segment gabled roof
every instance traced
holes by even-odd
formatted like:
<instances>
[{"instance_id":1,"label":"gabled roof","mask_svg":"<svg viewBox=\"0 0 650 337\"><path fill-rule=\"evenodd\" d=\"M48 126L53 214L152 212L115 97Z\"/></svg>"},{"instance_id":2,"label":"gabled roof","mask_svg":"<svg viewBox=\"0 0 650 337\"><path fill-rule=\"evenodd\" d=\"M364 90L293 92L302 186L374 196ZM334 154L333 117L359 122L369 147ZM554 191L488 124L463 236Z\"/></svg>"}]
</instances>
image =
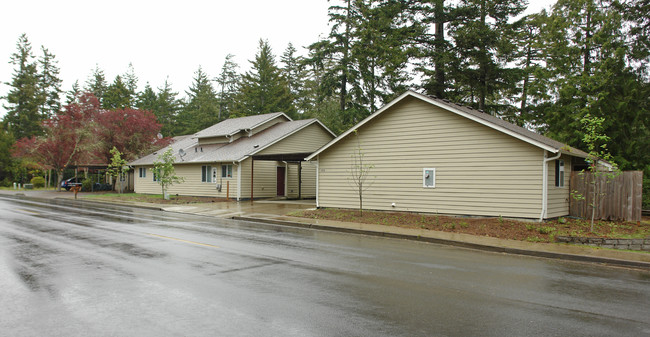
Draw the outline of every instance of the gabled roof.
<instances>
[{"instance_id":1,"label":"gabled roof","mask_svg":"<svg viewBox=\"0 0 650 337\"><path fill-rule=\"evenodd\" d=\"M133 166L144 165L153 165L153 162L157 160L158 155L171 148L175 156L175 164L205 163L222 162L239 162L273 145L291 135L313 124L318 124L333 136L336 136L320 122L316 119L307 119L305 120L290 121L278 123L249 137L242 137L230 143L199 145L197 137L186 137L179 140L160 150L131 162L128 164ZM178 152L182 149L184 153L182 158ZM199 132L202 133L206 129Z\"/></svg>"},{"instance_id":2,"label":"gabled roof","mask_svg":"<svg viewBox=\"0 0 650 337\"><path fill-rule=\"evenodd\" d=\"M286 121L292 121L288 116L281 112L267 114L257 115L228 119L198 132L194 136L198 138L229 136L236 134L243 130L250 130L273 119L283 116Z\"/></svg>"},{"instance_id":3,"label":"gabled roof","mask_svg":"<svg viewBox=\"0 0 650 337\"><path fill-rule=\"evenodd\" d=\"M553 153L560 152L580 157L586 158L588 154L580 150L571 147L567 145L524 128L513 124L491 115L468 107L449 102L445 100L434 98L409 90L404 93L333 140L309 156L306 160L311 160L325 150L365 124L407 97L413 97L471 120L516 138L530 144Z\"/></svg>"}]
</instances>

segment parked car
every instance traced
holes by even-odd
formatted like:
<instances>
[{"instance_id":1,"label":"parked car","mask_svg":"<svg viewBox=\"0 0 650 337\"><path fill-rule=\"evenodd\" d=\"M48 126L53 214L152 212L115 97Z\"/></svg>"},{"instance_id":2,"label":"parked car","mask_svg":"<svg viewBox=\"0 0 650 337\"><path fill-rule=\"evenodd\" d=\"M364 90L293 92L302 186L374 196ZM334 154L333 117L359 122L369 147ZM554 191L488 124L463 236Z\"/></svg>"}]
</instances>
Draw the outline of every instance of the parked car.
<instances>
[{"instance_id":1,"label":"parked car","mask_svg":"<svg viewBox=\"0 0 650 337\"><path fill-rule=\"evenodd\" d=\"M81 181L82 179L77 177L73 177L73 178L68 179L61 182L61 187L66 189L66 191L69 191L72 187L76 186L80 186L82 185Z\"/></svg>"}]
</instances>

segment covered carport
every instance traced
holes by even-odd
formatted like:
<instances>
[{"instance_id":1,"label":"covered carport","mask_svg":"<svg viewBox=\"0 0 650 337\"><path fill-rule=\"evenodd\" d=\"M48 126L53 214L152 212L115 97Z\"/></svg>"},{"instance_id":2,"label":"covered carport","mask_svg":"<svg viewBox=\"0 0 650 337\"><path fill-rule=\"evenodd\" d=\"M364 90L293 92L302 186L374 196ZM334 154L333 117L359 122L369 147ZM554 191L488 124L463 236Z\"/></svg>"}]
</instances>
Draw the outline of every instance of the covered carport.
<instances>
[{"instance_id":1,"label":"covered carport","mask_svg":"<svg viewBox=\"0 0 650 337\"><path fill-rule=\"evenodd\" d=\"M283 162L289 164L298 164L298 200L302 199L302 163L312 152L302 152L300 153L293 153L271 154L265 154L255 155L251 156L251 191L250 200L253 201L254 199L254 163L256 160L261 161L270 161Z\"/></svg>"}]
</instances>

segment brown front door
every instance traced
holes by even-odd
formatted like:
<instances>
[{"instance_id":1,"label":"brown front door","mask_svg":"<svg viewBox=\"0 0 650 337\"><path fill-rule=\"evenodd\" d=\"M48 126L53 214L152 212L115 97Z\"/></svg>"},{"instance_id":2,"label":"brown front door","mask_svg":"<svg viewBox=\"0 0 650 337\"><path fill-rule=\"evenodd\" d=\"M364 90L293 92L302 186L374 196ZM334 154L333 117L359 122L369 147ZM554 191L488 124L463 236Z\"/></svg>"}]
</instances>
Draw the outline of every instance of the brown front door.
<instances>
[{"instance_id":1,"label":"brown front door","mask_svg":"<svg viewBox=\"0 0 650 337\"><path fill-rule=\"evenodd\" d=\"M277 167L277 196L285 196L285 176L286 168L284 167Z\"/></svg>"}]
</instances>

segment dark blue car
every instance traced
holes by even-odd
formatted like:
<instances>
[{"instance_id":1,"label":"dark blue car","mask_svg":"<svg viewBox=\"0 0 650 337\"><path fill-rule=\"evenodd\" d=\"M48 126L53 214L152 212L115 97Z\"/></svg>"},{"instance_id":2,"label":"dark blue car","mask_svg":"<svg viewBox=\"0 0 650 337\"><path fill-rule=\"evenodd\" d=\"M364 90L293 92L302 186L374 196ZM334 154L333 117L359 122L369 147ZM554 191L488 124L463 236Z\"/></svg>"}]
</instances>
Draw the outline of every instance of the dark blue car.
<instances>
[{"instance_id":1,"label":"dark blue car","mask_svg":"<svg viewBox=\"0 0 650 337\"><path fill-rule=\"evenodd\" d=\"M69 179L68 179L61 182L61 187L66 189L66 191L69 191L72 187L76 186L80 186L82 185L81 180L81 178L74 177Z\"/></svg>"}]
</instances>

